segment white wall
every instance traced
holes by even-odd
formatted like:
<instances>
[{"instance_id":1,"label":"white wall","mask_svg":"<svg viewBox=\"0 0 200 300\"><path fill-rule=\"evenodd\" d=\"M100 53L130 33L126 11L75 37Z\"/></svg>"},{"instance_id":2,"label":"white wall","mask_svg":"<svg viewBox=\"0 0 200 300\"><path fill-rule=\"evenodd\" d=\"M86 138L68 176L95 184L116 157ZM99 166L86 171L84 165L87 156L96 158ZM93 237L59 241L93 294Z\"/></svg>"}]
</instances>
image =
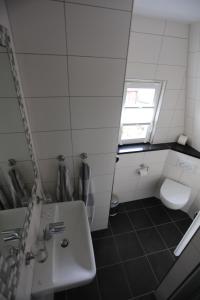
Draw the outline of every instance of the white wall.
<instances>
[{"instance_id":1,"label":"white wall","mask_svg":"<svg viewBox=\"0 0 200 300\"><path fill-rule=\"evenodd\" d=\"M189 25L184 23L178 23L162 19L151 18L138 15L133 15L129 48L128 61L126 75L126 79L167 80L167 85L157 125L153 142L155 143L170 142L176 141L178 135L184 132L184 120L185 98L185 77L187 60L188 42L188 33Z\"/></svg>"},{"instance_id":2,"label":"white wall","mask_svg":"<svg viewBox=\"0 0 200 300\"><path fill-rule=\"evenodd\" d=\"M162 175L165 162L168 154L168 150L162 150L160 151L142 152L138 153L128 154L119 155L119 160L116 166L114 181L113 193L119 197L119 201L123 202L140 199L153 196L155 195ZM149 167L149 171L148 175L142 177L138 175L137 171L141 164L144 164Z\"/></svg>"},{"instance_id":3,"label":"white wall","mask_svg":"<svg viewBox=\"0 0 200 300\"><path fill-rule=\"evenodd\" d=\"M22 81L23 88L28 108L33 135L39 161L43 182L47 192L51 193L54 198L57 172L57 162L56 157L60 154L64 155L75 180L77 176L78 161L80 153L85 152L89 153L89 161L93 170L96 189L95 199L96 203L96 215L92 229L99 229L107 226L108 214L112 185L112 181L118 137L125 70L132 8L132 0L108 1L91 1L87 0L66 2L46 0L37 1L33 0L22 0L16 1L8 0L7 3Z\"/></svg>"},{"instance_id":4,"label":"white wall","mask_svg":"<svg viewBox=\"0 0 200 300\"><path fill-rule=\"evenodd\" d=\"M189 137L189 143L196 149L200 152L200 136L199 138L200 132L200 23L194 23L190 25L189 53L188 61L187 92L186 110L185 119L185 127L186 133Z\"/></svg>"}]
</instances>

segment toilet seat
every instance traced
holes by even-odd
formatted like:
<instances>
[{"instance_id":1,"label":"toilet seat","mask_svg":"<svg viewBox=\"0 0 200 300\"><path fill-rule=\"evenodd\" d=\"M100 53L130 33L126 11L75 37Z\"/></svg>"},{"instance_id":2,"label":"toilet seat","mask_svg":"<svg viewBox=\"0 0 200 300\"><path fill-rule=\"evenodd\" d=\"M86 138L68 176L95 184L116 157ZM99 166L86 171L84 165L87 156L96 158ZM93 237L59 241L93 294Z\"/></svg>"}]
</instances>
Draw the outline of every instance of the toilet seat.
<instances>
[{"instance_id":1,"label":"toilet seat","mask_svg":"<svg viewBox=\"0 0 200 300\"><path fill-rule=\"evenodd\" d=\"M160 192L161 200L166 207L173 209L180 209L186 205L186 204L189 200L191 192L191 188L175 181L167 178L168 179L165 179L161 187Z\"/></svg>"}]
</instances>

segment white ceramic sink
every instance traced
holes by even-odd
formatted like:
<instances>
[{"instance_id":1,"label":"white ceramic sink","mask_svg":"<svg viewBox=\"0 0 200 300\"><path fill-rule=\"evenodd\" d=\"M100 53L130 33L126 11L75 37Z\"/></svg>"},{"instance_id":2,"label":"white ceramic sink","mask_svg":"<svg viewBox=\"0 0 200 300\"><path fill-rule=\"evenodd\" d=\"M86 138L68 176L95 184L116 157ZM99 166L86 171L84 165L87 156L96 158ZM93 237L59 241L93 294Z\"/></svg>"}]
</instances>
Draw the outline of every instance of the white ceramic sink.
<instances>
[{"instance_id":1,"label":"white ceramic sink","mask_svg":"<svg viewBox=\"0 0 200 300\"><path fill-rule=\"evenodd\" d=\"M44 205L41 222L41 230L49 223L63 221L66 227L64 231L56 234L50 240L46 242L48 253L48 259L43 263L36 262L35 265L32 292L33 295L44 293L50 293L54 291L64 290L83 285L88 283L95 277L96 269L90 230L87 218L85 206L82 201L75 201L71 202L66 202ZM61 243L63 239L68 239L69 245L65 248L61 247Z\"/></svg>"}]
</instances>

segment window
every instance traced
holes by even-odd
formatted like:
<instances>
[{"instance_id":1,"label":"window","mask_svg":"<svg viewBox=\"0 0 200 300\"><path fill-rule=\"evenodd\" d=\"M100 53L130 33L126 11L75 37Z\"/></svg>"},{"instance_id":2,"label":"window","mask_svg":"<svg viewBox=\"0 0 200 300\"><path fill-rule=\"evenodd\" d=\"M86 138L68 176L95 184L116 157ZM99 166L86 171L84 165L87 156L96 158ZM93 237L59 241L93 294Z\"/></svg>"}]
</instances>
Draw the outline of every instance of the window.
<instances>
[{"instance_id":1,"label":"window","mask_svg":"<svg viewBox=\"0 0 200 300\"><path fill-rule=\"evenodd\" d=\"M127 81L125 84L124 97L122 113L121 119L120 140L120 144L137 143L142 142L146 142L150 141L153 129L154 129L155 117L156 117L159 105L159 97L160 99L162 85L161 82L157 82Z\"/></svg>"}]
</instances>

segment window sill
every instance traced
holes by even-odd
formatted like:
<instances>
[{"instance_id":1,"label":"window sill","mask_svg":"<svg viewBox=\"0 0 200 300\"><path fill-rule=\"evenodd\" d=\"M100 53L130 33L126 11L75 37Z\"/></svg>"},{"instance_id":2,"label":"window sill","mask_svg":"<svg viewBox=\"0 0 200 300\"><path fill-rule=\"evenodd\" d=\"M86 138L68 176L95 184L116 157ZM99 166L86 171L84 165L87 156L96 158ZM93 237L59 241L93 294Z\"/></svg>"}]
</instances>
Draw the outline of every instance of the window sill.
<instances>
[{"instance_id":1,"label":"window sill","mask_svg":"<svg viewBox=\"0 0 200 300\"><path fill-rule=\"evenodd\" d=\"M178 144L174 142L172 143L163 143L159 144L141 143L134 144L120 145L118 147L118 153L119 155L124 154L135 153L151 151L155 151L171 149L172 150L195 157L200 159L200 152L188 145L184 146Z\"/></svg>"}]
</instances>

